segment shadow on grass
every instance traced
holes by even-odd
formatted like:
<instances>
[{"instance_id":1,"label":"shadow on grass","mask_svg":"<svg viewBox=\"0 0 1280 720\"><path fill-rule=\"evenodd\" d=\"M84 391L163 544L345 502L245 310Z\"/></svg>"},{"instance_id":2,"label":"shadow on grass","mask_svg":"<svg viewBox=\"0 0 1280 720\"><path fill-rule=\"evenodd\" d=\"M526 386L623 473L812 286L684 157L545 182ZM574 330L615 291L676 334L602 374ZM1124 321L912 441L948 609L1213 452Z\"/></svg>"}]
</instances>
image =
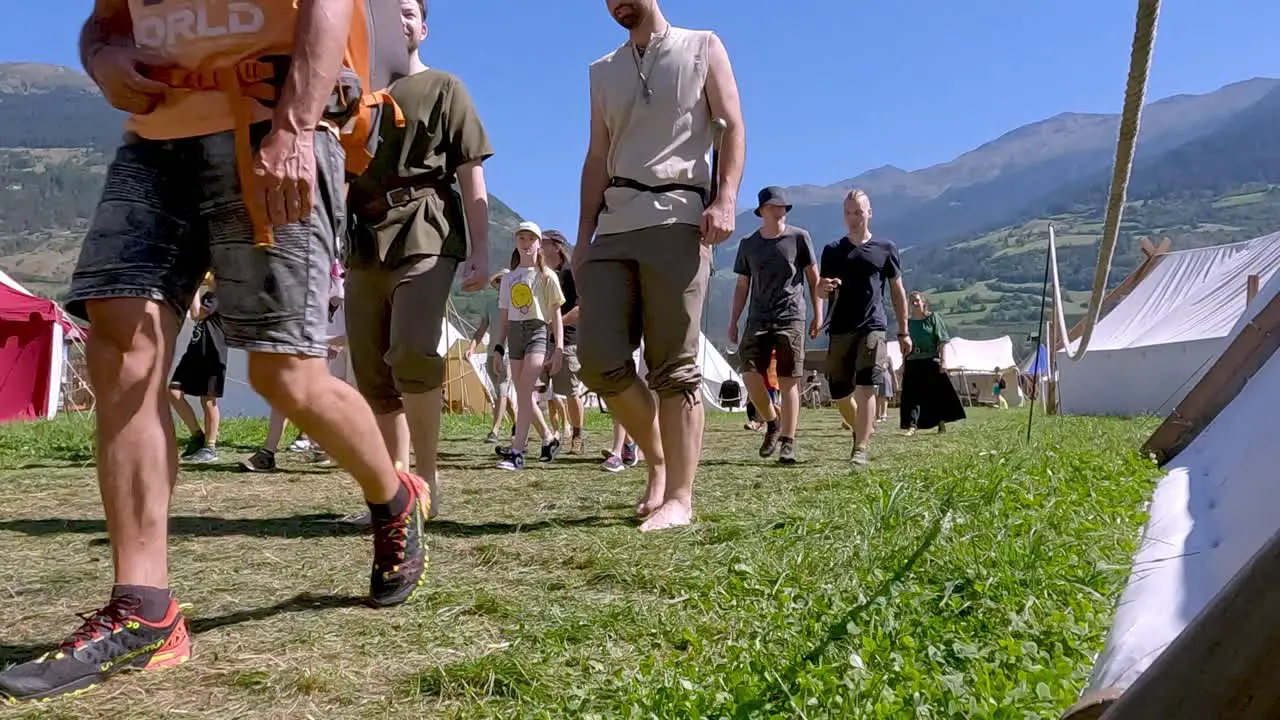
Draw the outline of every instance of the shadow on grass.
<instances>
[{"instance_id":1,"label":"shadow on grass","mask_svg":"<svg viewBox=\"0 0 1280 720\"><path fill-rule=\"evenodd\" d=\"M304 593L267 607L237 611L216 616L188 618L190 633L200 634L221 628L265 619L284 614L320 611L368 606L367 599L363 597L339 595L321 595ZM12 645L0 643L0 668L27 661L56 648L56 644L28 645Z\"/></svg>"},{"instance_id":2,"label":"shadow on grass","mask_svg":"<svg viewBox=\"0 0 1280 720\"><path fill-rule=\"evenodd\" d=\"M170 536L209 537L243 536L266 538L289 538L300 539L364 535L369 533L369 526L343 521L343 516L331 513L319 513L273 518L226 518L210 516L177 516L170 518ZM425 525L426 533L454 537L469 537L536 532L550 529L573 527L609 527L632 522L631 518L615 516L589 516L583 517L508 523L463 523L446 520L431 521ZM103 520L46 518L0 521L0 530L35 536L70 534L106 534L106 526ZM90 544L101 545L108 543L106 538L95 538Z\"/></svg>"}]
</instances>

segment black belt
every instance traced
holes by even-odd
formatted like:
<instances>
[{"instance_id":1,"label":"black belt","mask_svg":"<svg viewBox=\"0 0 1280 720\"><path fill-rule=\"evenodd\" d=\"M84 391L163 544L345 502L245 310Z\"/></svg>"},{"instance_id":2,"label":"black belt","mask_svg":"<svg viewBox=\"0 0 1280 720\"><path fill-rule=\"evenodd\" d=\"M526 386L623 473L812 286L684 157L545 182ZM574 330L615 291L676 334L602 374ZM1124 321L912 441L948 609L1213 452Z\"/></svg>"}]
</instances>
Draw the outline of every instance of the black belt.
<instances>
[{"instance_id":1,"label":"black belt","mask_svg":"<svg viewBox=\"0 0 1280 720\"><path fill-rule=\"evenodd\" d=\"M669 183L650 186L628 178L614 176L610 178L609 187L622 187L638 191L658 194L676 191L685 191L692 192L698 195L706 207L707 201L707 189L703 187L680 183Z\"/></svg>"}]
</instances>

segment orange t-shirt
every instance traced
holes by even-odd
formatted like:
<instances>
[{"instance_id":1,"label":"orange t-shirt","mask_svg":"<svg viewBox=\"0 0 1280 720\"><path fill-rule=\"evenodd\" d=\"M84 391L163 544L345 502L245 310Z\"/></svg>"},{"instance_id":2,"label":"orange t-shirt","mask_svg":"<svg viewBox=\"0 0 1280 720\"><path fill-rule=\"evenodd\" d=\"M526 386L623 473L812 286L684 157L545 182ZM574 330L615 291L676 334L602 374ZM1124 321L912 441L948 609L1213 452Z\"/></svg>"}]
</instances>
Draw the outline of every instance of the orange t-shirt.
<instances>
[{"instance_id":1,"label":"orange t-shirt","mask_svg":"<svg viewBox=\"0 0 1280 720\"><path fill-rule=\"evenodd\" d=\"M188 70L209 69L233 65L243 60L271 54L292 54L298 0L129 0L135 40L139 46L158 51L175 65ZM220 91L172 90L151 114L130 116L125 128L145 138L161 140L200 136L234 129L235 122L227 96ZM254 121L271 120L271 109L254 102Z\"/></svg>"}]
</instances>

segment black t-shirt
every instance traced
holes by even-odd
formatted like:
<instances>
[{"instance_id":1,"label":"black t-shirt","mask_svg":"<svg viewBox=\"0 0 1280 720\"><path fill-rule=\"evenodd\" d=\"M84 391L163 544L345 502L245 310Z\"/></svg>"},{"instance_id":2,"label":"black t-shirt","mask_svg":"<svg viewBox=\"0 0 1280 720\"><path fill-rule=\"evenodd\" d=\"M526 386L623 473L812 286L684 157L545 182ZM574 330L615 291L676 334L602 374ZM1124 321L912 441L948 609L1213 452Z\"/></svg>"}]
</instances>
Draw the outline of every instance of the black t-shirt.
<instances>
[{"instance_id":1,"label":"black t-shirt","mask_svg":"<svg viewBox=\"0 0 1280 720\"><path fill-rule=\"evenodd\" d=\"M887 330L887 318L883 305L885 283L901 274L897 246L890 241L874 237L860 245L855 245L847 236L824 247L819 266L820 277L840 279L841 283L837 290L828 330L830 334L860 333Z\"/></svg>"},{"instance_id":2,"label":"black t-shirt","mask_svg":"<svg viewBox=\"0 0 1280 720\"><path fill-rule=\"evenodd\" d=\"M578 300L575 281L570 267L567 262L557 273L562 293L565 299L563 304L560 308L562 315L567 314L577 306ZM563 332L564 346L576 345L577 326L564 325Z\"/></svg>"},{"instance_id":3,"label":"black t-shirt","mask_svg":"<svg viewBox=\"0 0 1280 720\"><path fill-rule=\"evenodd\" d=\"M201 308L208 313L204 319L195 323L186 352L200 359L201 367L225 367L227 362L227 348L221 315L217 311L217 299L214 292L205 292L201 299Z\"/></svg>"},{"instance_id":4,"label":"black t-shirt","mask_svg":"<svg viewBox=\"0 0 1280 720\"><path fill-rule=\"evenodd\" d=\"M808 232L800 228L788 226L778 238L766 239L759 230L741 241L734 266L734 273L750 278L750 307L747 318L747 327L768 327L805 321L806 313L804 271L814 263L812 243Z\"/></svg>"}]
</instances>

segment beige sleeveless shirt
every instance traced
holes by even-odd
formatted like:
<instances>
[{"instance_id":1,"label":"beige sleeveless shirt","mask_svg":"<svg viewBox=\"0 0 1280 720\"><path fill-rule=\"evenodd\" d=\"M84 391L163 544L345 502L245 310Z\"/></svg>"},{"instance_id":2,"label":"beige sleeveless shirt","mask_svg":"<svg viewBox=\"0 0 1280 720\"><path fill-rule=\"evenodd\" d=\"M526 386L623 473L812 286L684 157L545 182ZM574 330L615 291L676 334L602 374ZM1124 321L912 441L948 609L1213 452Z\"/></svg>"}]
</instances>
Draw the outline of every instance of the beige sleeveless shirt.
<instances>
[{"instance_id":1,"label":"beige sleeveless shirt","mask_svg":"<svg viewBox=\"0 0 1280 720\"><path fill-rule=\"evenodd\" d=\"M590 65L591 102L604 118L610 141L607 166L610 177L625 177L648 186L677 183L699 186L709 193L711 182L710 158L713 136L710 108L704 93L708 69L708 49L712 32L672 27L663 35L656 36L641 59L630 41ZM605 207L598 219L597 236L677 223L698 225L705 206L695 192L680 190L659 194L612 186L605 191ZM646 101L645 85L651 91Z\"/></svg>"}]
</instances>

